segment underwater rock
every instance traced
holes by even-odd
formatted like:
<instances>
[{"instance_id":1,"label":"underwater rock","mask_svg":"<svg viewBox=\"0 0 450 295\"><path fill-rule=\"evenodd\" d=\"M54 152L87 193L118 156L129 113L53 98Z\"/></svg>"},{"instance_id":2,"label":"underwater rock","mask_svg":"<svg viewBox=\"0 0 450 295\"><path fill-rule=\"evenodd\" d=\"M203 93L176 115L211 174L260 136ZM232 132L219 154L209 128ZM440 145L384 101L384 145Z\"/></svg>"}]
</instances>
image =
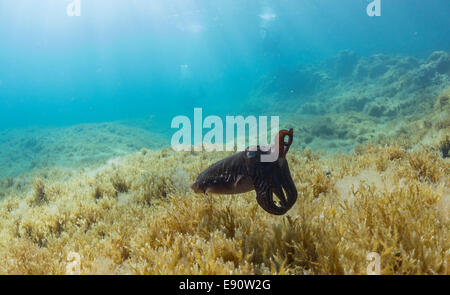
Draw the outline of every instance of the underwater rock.
<instances>
[{"instance_id":1,"label":"underwater rock","mask_svg":"<svg viewBox=\"0 0 450 295\"><path fill-rule=\"evenodd\" d=\"M392 117L398 114L407 115L415 111L419 99L423 101L429 99L433 96L417 96L418 90L422 93L432 93L445 86L438 86L449 84L450 58L448 52L440 51L432 53L428 59L423 60L408 56L392 56L380 54L359 58L352 52L347 50L341 52L333 58L325 62L313 65L307 65L292 71L279 71L268 79L261 80L261 85L253 96L257 98L259 103L261 97L267 98L270 108L282 112L293 107L297 109L297 114L314 115L325 115L336 112L359 112L367 114L372 117L388 116ZM289 99L289 103L281 103ZM384 98L379 102L377 98Z\"/></svg>"},{"instance_id":2,"label":"underwater rock","mask_svg":"<svg viewBox=\"0 0 450 295\"><path fill-rule=\"evenodd\" d=\"M360 63L356 66L355 73L355 75L358 81L359 80L366 78L368 76L369 70L367 66Z\"/></svg>"},{"instance_id":3,"label":"underwater rock","mask_svg":"<svg viewBox=\"0 0 450 295\"><path fill-rule=\"evenodd\" d=\"M337 108L338 111L359 111L357 112L363 111L364 107L365 107L369 100L369 98L368 97L350 96L342 100L342 102Z\"/></svg>"},{"instance_id":4,"label":"underwater rock","mask_svg":"<svg viewBox=\"0 0 450 295\"><path fill-rule=\"evenodd\" d=\"M335 134L336 127L335 125L330 118L326 118L324 121L317 125L315 125L312 129L312 134L316 136L323 137L333 137Z\"/></svg>"},{"instance_id":5,"label":"underwater rock","mask_svg":"<svg viewBox=\"0 0 450 295\"><path fill-rule=\"evenodd\" d=\"M0 187L3 188L7 189L11 188L14 184L14 179L12 177L8 177L4 179L0 179Z\"/></svg>"},{"instance_id":6,"label":"underwater rock","mask_svg":"<svg viewBox=\"0 0 450 295\"><path fill-rule=\"evenodd\" d=\"M434 70L440 73L441 74L449 73L450 71L450 58L449 54L443 51L437 51L432 53L428 59L428 62L432 70Z\"/></svg>"},{"instance_id":7,"label":"underwater rock","mask_svg":"<svg viewBox=\"0 0 450 295\"><path fill-rule=\"evenodd\" d=\"M26 140L23 145L24 150L28 150L36 154L42 151L43 149L42 143L40 142L35 138L31 138L27 140Z\"/></svg>"},{"instance_id":8,"label":"underwater rock","mask_svg":"<svg viewBox=\"0 0 450 295\"><path fill-rule=\"evenodd\" d=\"M435 105L437 109L444 110L450 106L450 88L447 89L439 95Z\"/></svg>"},{"instance_id":9,"label":"underwater rock","mask_svg":"<svg viewBox=\"0 0 450 295\"><path fill-rule=\"evenodd\" d=\"M381 117L384 113L386 111L386 107L383 105L375 104L371 104L368 108L367 113L371 116L377 117Z\"/></svg>"},{"instance_id":10,"label":"underwater rock","mask_svg":"<svg viewBox=\"0 0 450 295\"><path fill-rule=\"evenodd\" d=\"M334 76L338 78L350 76L355 68L358 62L358 58L355 53L355 52L348 50L344 50L339 52L337 56L329 62L329 66L334 74Z\"/></svg>"},{"instance_id":11,"label":"underwater rock","mask_svg":"<svg viewBox=\"0 0 450 295\"><path fill-rule=\"evenodd\" d=\"M400 69L399 65L402 63L402 60L397 58L382 54L375 54L375 55L359 59L356 64L354 74L354 78L356 81L360 81L365 78L370 77L368 78L375 79L381 77L391 69ZM413 67L414 60L403 60L403 66L409 68Z\"/></svg>"},{"instance_id":12,"label":"underwater rock","mask_svg":"<svg viewBox=\"0 0 450 295\"><path fill-rule=\"evenodd\" d=\"M170 143L162 134L142 128L142 121L128 122L118 122L86 124L65 127L19 128L0 135L0 177L15 176L28 171L33 168L40 168L56 166L78 167L82 165L100 163L116 156L139 150L144 147L151 149L162 147Z\"/></svg>"},{"instance_id":13,"label":"underwater rock","mask_svg":"<svg viewBox=\"0 0 450 295\"><path fill-rule=\"evenodd\" d=\"M303 138L304 143L308 144L312 142L314 139L314 137L310 135L305 135Z\"/></svg>"},{"instance_id":14,"label":"underwater rock","mask_svg":"<svg viewBox=\"0 0 450 295\"><path fill-rule=\"evenodd\" d=\"M448 67L449 53L441 51L433 52L426 60L408 56L392 56L381 54L358 58L351 51L344 51L326 62L305 66L295 71L282 73L278 72L274 81L261 80L260 95L254 95L256 106L264 98L264 108L276 111L287 116L291 125L306 126L306 130L300 131L301 143L315 149L329 150L329 140L337 140L340 149L346 144L350 149L359 141L363 142L367 140L386 143L399 136L406 142L413 144L428 132L441 131L447 132L450 121L447 114L427 118L427 124L420 133L415 129L408 126L402 134L398 135L397 131L411 118L424 117L432 113L447 111L450 94L442 94L436 102L436 94L450 87L450 78ZM368 133L355 132L365 126ZM296 89L294 95L288 93L288 89ZM390 120L395 120L396 124L391 124ZM342 76L352 73L344 79ZM298 110L292 115L292 109ZM275 85L282 86L282 91ZM315 80L315 84L308 83ZM258 111L264 111L261 107Z\"/></svg>"},{"instance_id":15,"label":"underwater rock","mask_svg":"<svg viewBox=\"0 0 450 295\"><path fill-rule=\"evenodd\" d=\"M441 51L436 51L438 52L433 52L427 60L427 62L421 65L415 75L416 76L415 81L417 83L421 86L423 86L431 84L438 74L450 74L450 57L448 53Z\"/></svg>"},{"instance_id":16,"label":"underwater rock","mask_svg":"<svg viewBox=\"0 0 450 295\"><path fill-rule=\"evenodd\" d=\"M417 72L415 76L416 76L414 83L421 87L428 85L432 80L434 77L435 73L431 67L427 64L426 65L422 65Z\"/></svg>"},{"instance_id":17,"label":"underwater rock","mask_svg":"<svg viewBox=\"0 0 450 295\"><path fill-rule=\"evenodd\" d=\"M419 62L416 58L412 57L406 57L402 59L401 59L397 66L397 67L401 69L410 70L418 67L420 63Z\"/></svg>"},{"instance_id":18,"label":"underwater rock","mask_svg":"<svg viewBox=\"0 0 450 295\"><path fill-rule=\"evenodd\" d=\"M310 114L314 115L323 114L325 110L323 105L319 103L314 102L312 103L306 103L301 106L299 111L303 114Z\"/></svg>"},{"instance_id":19,"label":"underwater rock","mask_svg":"<svg viewBox=\"0 0 450 295\"><path fill-rule=\"evenodd\" d=\"M369 77L373 79L378 77L384 74L388 69L388 67L384 64L380 64L373 67L369 70Z\"/></svg>"},{"instance_id":20,"label":"underwater rock","mask_svg":"<svg viewBox=\"0 0 450 295\"><path fill-rule=\"evenodd\" d=\"M368 115L375 117L389 116L394 116L397 112L397 110L391 106L378 102L374 103L372 103L367 106L367 110L366 111Z\"/></svg>"}]
</instances>

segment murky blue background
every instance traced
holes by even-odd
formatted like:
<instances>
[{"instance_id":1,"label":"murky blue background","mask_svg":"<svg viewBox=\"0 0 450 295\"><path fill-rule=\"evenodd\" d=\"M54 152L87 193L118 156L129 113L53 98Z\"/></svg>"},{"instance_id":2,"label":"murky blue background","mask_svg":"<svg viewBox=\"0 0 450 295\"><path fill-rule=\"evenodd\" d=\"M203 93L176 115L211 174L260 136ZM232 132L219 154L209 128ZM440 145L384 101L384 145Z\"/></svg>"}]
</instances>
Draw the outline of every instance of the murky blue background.
<instances>
[{"instance_id":1,"label":"murky blue background","mask_svg":"<svg viewBox=\"0 0 450 295\"><path fill-rule=\"evenodd\" d=\"M270 1L244 0L82 0L81 17L67 17L66 6L72 1L58 0L0 0L0 129L21 126L48 125L59 126L89 122L98 122L155 116L161 124L168 125L172 116L192 113L193 107L203 107L205 112L219 114L234 113L235 108L247 98L252 88L263 75L269 75L277 71L327 59L344 49L351 49L361 56L377 53L402 54L425 57L435 50L450 50L450 2L446 0L382 0L382 17L367 17L366 10L369 0L274 0Z\"/></svg>"}]
</instances>

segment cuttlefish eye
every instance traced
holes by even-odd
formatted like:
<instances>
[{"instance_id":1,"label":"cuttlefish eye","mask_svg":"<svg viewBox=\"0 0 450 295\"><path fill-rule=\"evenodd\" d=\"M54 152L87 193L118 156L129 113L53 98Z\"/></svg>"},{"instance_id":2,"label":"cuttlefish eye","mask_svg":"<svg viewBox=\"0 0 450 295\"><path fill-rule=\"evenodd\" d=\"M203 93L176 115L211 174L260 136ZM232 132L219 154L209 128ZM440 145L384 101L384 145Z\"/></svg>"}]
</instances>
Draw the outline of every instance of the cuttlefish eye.
<instances>
[{"instance_id":1,"label":"cuttlefish eye","mask_svg":"<svg viewBox=\"0 0 450 295\"><path fill-rule=\"evenodd\" d=\"M257 157L257 151L246 150L246 153L245 154L247 158L253 158Z\"/></svg>"}]
</instances>

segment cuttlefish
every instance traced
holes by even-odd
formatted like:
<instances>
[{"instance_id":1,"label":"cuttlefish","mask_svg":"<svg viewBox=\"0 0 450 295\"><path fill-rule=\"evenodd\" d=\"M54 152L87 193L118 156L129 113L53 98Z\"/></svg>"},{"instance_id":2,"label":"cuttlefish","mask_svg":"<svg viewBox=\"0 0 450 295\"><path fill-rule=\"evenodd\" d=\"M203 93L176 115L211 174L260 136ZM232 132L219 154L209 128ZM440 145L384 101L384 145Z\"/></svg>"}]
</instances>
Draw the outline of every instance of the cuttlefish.
<instances>
[{"instance_id":1,"label":"cuttlefish","mask_svg":"<svg viewBox=\"0 0 450 295\"><path fill-rule=\"evenodd\" d=\"M275 139L274 144L266 146L257 146L247 147L245 151L234 154L215 163L199 174L196 180L190 187L197 193L212 194L236 194L245 193L254 190L256 191L256 200L261 207L270 214L279 215L285 214L296 202L298 193L290 172L286 157L293 140L293 129L288 130L281 130ZM277 205L273 198L273 193L280 199Z\"/></svg>"}]
</instances>

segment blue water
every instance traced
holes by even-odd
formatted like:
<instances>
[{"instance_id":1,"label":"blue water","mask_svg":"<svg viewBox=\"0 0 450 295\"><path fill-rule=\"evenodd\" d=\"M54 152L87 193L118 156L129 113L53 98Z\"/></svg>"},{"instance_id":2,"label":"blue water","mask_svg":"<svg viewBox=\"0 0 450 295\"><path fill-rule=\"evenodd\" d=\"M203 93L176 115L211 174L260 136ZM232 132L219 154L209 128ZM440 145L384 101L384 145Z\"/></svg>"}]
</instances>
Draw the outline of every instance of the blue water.
<instances>
[{"instance_id":1,"label":"blue water","mask_svg":"<svg viewBox=\"0 0 450 295\"><path fill-rule=\"evenodd\" d=\"M70 17L65 13L70 0L0 0L0 129L24 126L60 126L90 122L112 121L153 116L163 125L169 126L171 117L182 114L191 114L194 107L202 107L204 112L217 114L236 113L240 104L245 101L262 76L325 60L346 49L354 51L361 57L376 53L397 54L425 57L435 50L450 50L450 0L382 0L382 16L370 18L365 11L370 1L362 0L157 0L82 0L81 16Z\"/></svg>"}]
</instances>

